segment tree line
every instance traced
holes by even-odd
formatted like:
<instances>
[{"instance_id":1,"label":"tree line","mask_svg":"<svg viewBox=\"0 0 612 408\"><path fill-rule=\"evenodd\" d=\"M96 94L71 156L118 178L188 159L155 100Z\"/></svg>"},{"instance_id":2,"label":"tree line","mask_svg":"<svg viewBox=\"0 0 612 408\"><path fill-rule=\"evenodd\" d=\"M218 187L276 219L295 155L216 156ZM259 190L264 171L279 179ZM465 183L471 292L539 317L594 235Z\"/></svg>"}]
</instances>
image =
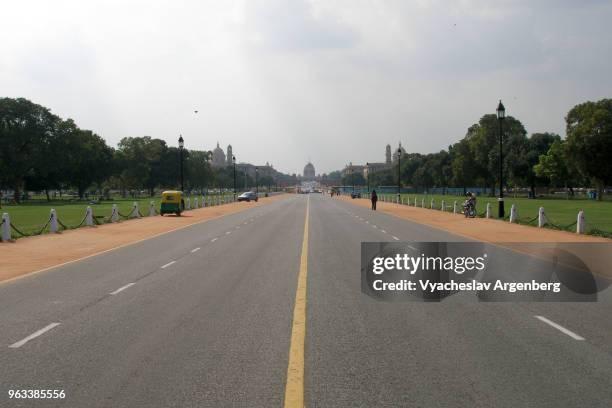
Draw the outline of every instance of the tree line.
<instances>
[{"instance_id":1,"label":"tree line","mask_svg":"<svg viewBox=\"0 0 612 408\"><path fill-rule=\"evenodd\" d=\"M572 194L575 187L597 187L601 199L604 187L612 184L612 99L604 99L596 102L587 102L577 105L570 110L565 118L567 138L563 139L555 133L535 133L528 136L525 126L517 119L508 115L503 121L503 174L504 188L528 188L535 194L535 187L564 187ZM425 189L436 187L440 188L455 187L463 188L476 187L488 188L492 193L499 184L499 123L495 114L486 114L476 123L469 127L464 137L444 150L430 154L408 153L401 156L400 184ZM392 168L369 175L371 185L398 185L398 172L396 163ZM355 177L355 184L364 185L367 181L362 177ZM344 178L343 182L352 183L350 176Z\"/></svg>"},{"instance_id":2,"label":"tree line","mask_svg":"<svg viewBox=\"0 0 612 408\"><path fill-rule=\"evenodd\" d=\"M111 190L119 190L125 195L131 191L147 191L151 196L158 187L178 188L180 177L180 153L177 147L170 146L163 140L147 136L122 138L116 148L108 146L104 139L90 130L80 129L72 119L63 119L51 113L49 109L23 98L0 98L0 189L14 190L14 200L19 203L24 191L44 191L50 200L50 191L74 189L80 198L84 197L88 190L93 189L107 196ZM183 155L185 190L233 186L233 173L231 168L214 169L210 166L212 152L184 149ZM253 180L247 175L249 185L253 185Z\"/></svg>"}]
</instances>

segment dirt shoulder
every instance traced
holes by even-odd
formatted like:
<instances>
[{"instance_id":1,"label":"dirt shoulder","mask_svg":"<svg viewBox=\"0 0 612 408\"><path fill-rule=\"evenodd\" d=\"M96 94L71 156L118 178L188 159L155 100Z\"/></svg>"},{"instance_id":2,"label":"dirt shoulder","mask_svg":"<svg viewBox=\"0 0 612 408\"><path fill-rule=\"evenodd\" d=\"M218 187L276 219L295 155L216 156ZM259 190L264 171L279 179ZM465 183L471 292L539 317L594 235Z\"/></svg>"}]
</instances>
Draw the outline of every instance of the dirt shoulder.
<instances>
[{"instance_id":1,"label":"dirt shoulder","mask_svg":"<svg viewBox=\"0 0 612 408\"><path fill-rule=\"evenodd\" d=\"M492 243L517 252L552 262L557 262L558 253L553 249L560 245L563 250L558 261L574 268L581 273L585 271L606 279L612 279L612 270L609 266L612 262L612 252L609 246L600 244L585 246L579 244L586 243L599 243L612 244L612 240L601 237L577 234L565 231L553 230L522 225L491 219L476 218L468 219L461 215L429 209L378 201L376 210L401 218L442 230L477 241ZM352 199L348 197L340 197L339 199L364 207L370 208L370 201L366 199ZM569 253L574 254L568 259L564 259ZM545 245L532 245L539 242ZM580 260L577 264L576 259Z\"/></svg>"},{"instance_id":2,"label":"dirt shoulder","mask_svg":"<svg viewBox=\"0 0 612 408\"><path fill-rule=\"evenodd\" d=\"M65 231L60 234L48 234L20 239L14 242L0 243L0 253L2 260L2 265L0 269L0 283L13 280L24 275L45 270L154 237L166 233L227 215L237 213L251 208L287 198L289 194L284 194L261 199L256 203L234 203L218 206L197 209L185 212L181 217L168 216L162 217L146 217L113 224L107 224L96 227L88 227Z\"/></svg>"},{"instance_id":3,"label":"dirt shoulder","mask_svg":"<svg viewBox=\"0 0 612 408\"><path fill-rule=\"evenodd\" d=\"M460 215L447 212L378 201L377 210L397 217L447 231L451 233L479 241L495 243L506 242L539 242L543 243L556 242L600 242L611 243L612 241L606 238L587 235L581 235L569 232L534 227L510 223L493 219L486 219L480 218L468 219ZM352 204L370 208L370 201L366 199L353 199L343 196L338 198Z\"/></svg>"}]
</instances>

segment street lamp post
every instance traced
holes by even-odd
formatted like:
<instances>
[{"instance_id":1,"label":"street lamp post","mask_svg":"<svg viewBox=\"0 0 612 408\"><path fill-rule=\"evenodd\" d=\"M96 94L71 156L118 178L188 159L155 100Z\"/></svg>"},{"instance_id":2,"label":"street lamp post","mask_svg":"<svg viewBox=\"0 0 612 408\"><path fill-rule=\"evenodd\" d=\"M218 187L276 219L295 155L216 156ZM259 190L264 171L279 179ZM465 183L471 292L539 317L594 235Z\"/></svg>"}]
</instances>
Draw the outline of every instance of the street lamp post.
<instances>
[{"instance_id":1,"label":"street lamp post","mask_svg":"<svg viewBox=\"0 0 612 408\"><path fill-rule=\"evenodd\" d=\"M236 189L237 191L236 184L236 160L235 156L232 156L233 167L234 185L234 201L236 201Z\"/></svg>"},{"instance_id":2,"label":"street lamp post","mask_svg":"<svg viewBox=\"0 0 612 408\"><path fill-rule=\"evenodd\" d=\"M183 158L184 140L180 134L178 141L179 145L180 166L180 181L181 191L184 191L184 185L183 164Z\"/></svg>"},{"instance_id":3,"label":"street lamp post","mask_svg":"<svg viewBox=\"0 0 612 408\"><path fill-rule=\"evenodd\" d=\"M366 163L367 173L366 172L367 178L366 176L367 182L367 187L368 195L370 192L370 185L369 180L370 172L369 163Z\"/></svg>"},{"instance_id":4,"label":"street lamp post","mask_svg":"<svg viewBox=\"0 0 612 408\"><path fill-rule=\"evenodd\" d=\"M255 167L255 174L256 178L255 176L256 186L256 196L258 199L258 167Z\"/></svg>"},{"instance_id":5,"label":"street lamp post","mask_svg":"<svg viewBox=\"0 0 612 408\"><path fill-rule=\"evenodd\" d=\"M503 121L505 117L505 108L500 99L496 112L499 124L499 187L498 210L498 215L499 219L504 218L505 214L504 204L503 185Z\"/></svg>"},{"instance_id":6,"label":"street lamp post","mask_svg":"<svg viewBox=\"0 0 612 408\"><path fill-rule=\"evenodd\" d=\"M354 172L354 170L351 162L350 167L351 176L352 186L352 191L354 197L355 189Z\"/></svg>"},{"instance_id":7,"label":"street lamp post","mask_svg":"<svg viewBox=\"0 0 612 408\"><path fill-rule=\"evenodd\" d=\"M397 201L399 204L400 200L401 180L401 176L400 178L401 172L401 157L402 151L401 153L401 148L398 148L398 152L397 150L398 156L398 175L397 194Z\"/></svg>"}]
</instances>

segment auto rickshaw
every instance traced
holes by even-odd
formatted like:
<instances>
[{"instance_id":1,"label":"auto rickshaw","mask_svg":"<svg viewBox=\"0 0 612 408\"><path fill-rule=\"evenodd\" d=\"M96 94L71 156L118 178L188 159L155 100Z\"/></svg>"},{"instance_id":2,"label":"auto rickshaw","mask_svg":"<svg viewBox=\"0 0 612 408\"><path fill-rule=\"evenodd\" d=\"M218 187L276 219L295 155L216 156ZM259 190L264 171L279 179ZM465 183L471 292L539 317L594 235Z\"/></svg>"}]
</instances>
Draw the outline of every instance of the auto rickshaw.
<instances>
[{"instance_id":1,"label":"auto rickshaw","mask_svg":"<svg viewBox=\"0 0 612 408\"><path fill-rule=\"evenodd\" d=\"M165 214L173 213L180 216L185 207L182 191L163 191L162 194L160 210L160 215L162 216Z\"/></svg>"}]
</instances>

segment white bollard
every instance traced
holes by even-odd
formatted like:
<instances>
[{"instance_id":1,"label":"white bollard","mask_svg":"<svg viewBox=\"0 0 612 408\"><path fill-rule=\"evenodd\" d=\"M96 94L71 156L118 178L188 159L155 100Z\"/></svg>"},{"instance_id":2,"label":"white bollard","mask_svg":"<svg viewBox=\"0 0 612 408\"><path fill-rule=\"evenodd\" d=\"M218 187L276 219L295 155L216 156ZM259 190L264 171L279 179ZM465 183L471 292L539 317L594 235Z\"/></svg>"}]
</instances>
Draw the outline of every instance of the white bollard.
<instances>
[{"instance_id":1,"label":"white bollard","mask_svg":"<svg viewBox=\"0 0 612 408\"><path fill-rule=\"evenodd\" d=\"M512 204L510 211L510 215L509 220L510 223L515 223L518 217L517 210L515 204Z\"/></svg>"},{"instance_id":2,"label":"white bollard","mask_svg":"<svg viewBox=\"0 0 612 408\"><path fill-rule=\"evenodd\" d=\"M7 242L11 240L11 234L10 217L8 213L3 213L2 220L2 241Z\"/></svg>"},{"instance_id":3,"label":"white bollard","mask_svg":"<svg viewBox=\"0 0 612 408\"><path fill-rule=\"evenodd\" d=\"M206 199L205 195L202 194L201 197L202 208L206 207Z\"/></svg>"},{"instance_id":4,"label":"white bollard","mask_svg":"<svg viewBox=\"0 0 612 408\"><path fill-rule=\"evenodd\" d=\"M491 218L491 207L490 203L487 203L486 210L486 218Z\"/></svg>"},{"instance_id":5,"label":"white bollard","mask_svg":"<svg viewBox=\"0 0 612 408\"><path fill-rule=\"evenodd\" d=\"M443 211L444 213L445 209L445 202L446 201L442 200L441 205L441 211Z\"/></svg>"},{"instance_id":6,"label":"white bollard","mask_svg":"<svg viewBox=\"0 0 612 408\"><path fill-rule=\"evenodd\" d=\"M195 197L194 200L194 209L197 209L198 207L198 197Z\"/></svg>"},{"instance_id":7,"label":"white bollard","mask_svg":"<svg viewBox=\"0 0 612 408\"><path fill-rule=\"evenodd\" d=\"M133 202L133 205L130 217L133 218L139 218L138 202Z\"/></svg>"},{"instance_id":8,"label":"white bollard","mask_svg":"<svg viewBox=\"0 0 612 408\"><path fill-rule=\"evenodd\" d=\"M93 218L93 214L92 210L90 206L89 205L86 209L86 211L85 222L87 226L92 226L94 225Z\"/></svg>"},{"instance_id":9,"label":"white bollard","mask_svg":"<svg viewBox=\"0 0 612 408\"><path fill-rule=\"evenodd\" d=\"M430 209L434 209L435 203L434 199L431 199L430 208Z\"/></svg>"},{"instance_id":10,"label":"white bollard","mask_svg":"<svg viewBox=\"0 0 612 408\"><path fill-rule=\"evenodd\" d=\"M456 199L453 204L453 213L457 214L456 213L458 212L458 205Z\"/></svg>"},{"instance_id":11,"label":"white bollard","mask_svg":"<svg viewBox=\"0 0 612 408\"><path fill-rule=\"evenodd\" d=\"M117 206L116 204L113 204L112 209L111 218L111 222L114 223L118 222L119 218Z\"/></svg>"},{"instance_id":12,"label":"white bollard","mask_svg":"<svg viewBox=\"0 0 612 408\"><path fill-rule=\"evenodd\" d=\"M191 201L190 197L187 197L186 204L186 208L184 209L189 210L191 209Z\"/></svg>"},{"instance_id":13,"label":"white bollard","mask_svg":"<svg viewBox=\"0 0 612 408\"><path fill-rule=\"evenodd\" d=\"M424 208L425 208L424 204L425 200L426 199L422 198L421 203L421 207Z\"/></svg>"},{"instance_id":14,"label":"white bollard","mask_svg":"<svg viewBox=\"0 0 612 408\"><path fill-rule=\"evenodd\" d=\"M151 217L156 215L155 212L155 205L154 201L150 201L149 208L149 216Z\"/></svg>"},{"instance_id":15,"label":"white bollard","mask_svg":"<svg viewBox=\"0 0 612 408\"><path fill-rule=\"evenodd\" d=\"M50 212L50 225L49 223L50 228L50 232L55 233L59 232L58 231L58 226L57 217L55 209L51 209Z\"/></svg>"},{"instance_id":16,"label":"white bollard","mask_svg":"<svg viewBox=\"0 0 612 408\"><path fill-rule=\"evenodd\" d=\"M543 206L539 208L538 219L538 227L541 228L546 224L546 218Z\"/></svg>"},{"instance_id":17,"label":"white bollard","mask_svg":"<svg viewBox=\"0 0 612 408\"><path fill-rule=\"evenodd\" d=\"M585 222L584 211L580 210L577 217L577 222L576 233L579 234L584 234L585 232Z\"/></svg>"}]
</instances>

